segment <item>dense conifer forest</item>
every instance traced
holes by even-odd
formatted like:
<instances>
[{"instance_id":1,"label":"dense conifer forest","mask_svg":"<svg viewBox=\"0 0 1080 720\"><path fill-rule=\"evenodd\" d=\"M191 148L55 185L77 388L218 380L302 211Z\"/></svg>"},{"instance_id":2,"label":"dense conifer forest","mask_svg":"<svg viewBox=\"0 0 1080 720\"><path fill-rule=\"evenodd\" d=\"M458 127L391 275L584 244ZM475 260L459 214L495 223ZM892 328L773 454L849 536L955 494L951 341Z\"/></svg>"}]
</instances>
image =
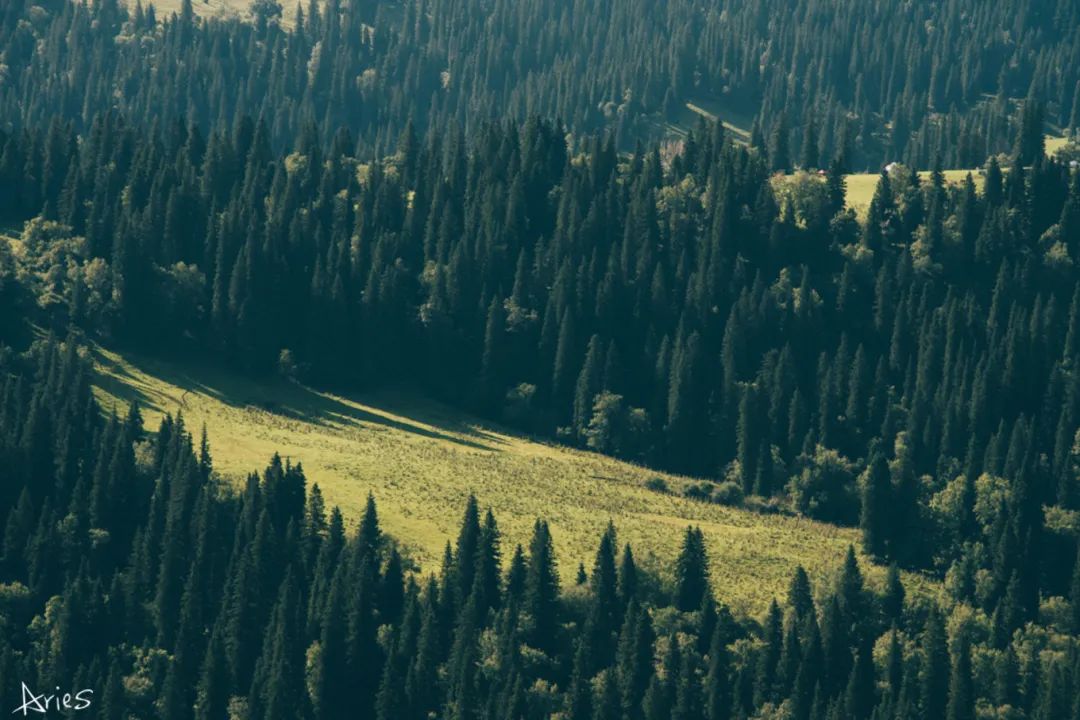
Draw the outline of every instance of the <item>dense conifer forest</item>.
<instances>
[{"instance_id":1,"label":"dense conifer forest","mask_svg":"<svg viewBox=\"0 0 1080 720\"><path fill-rule=\"evenodd\" d=\"M710 586L701 532L689 526L670 583L642 570L612 524L598 539L594 565L573 575L554 566L549 526L537 519L529 547L502 548L497 519L470 498L439 575L416 576L392 539L382 534L373 497L354 532L346 532L341 513L326 507L317 486L307 486L302 467L275 458L237 490L219 479L205 433L196 443L181 417L166 417L153 434L144 427L138 407L105 417L90 394L90 369L72 338L63 344L41 339L24 354L5 356L0 428L0 477L5 507L0 594L0 677L5 697L19 697L20 687L94 688L89 716L106 719L343 718L412 719L628 718L634 720L765 718L822 719L1028 717L1046 720L1076 716L1079 667L1073 634L1080 622L1066 602L1043 608L1038 625L1032 621L1030 577L1013 576L990 616L978 591L954 586L949 615L933 599L909 600L894 564L880 593L867 590L853 551L830 586L814 588L799 567L782 606L775 601L761 620L734 617ZM974 584L995 585L1011 560L999 550L992 570ZM1005 548L1023 521L998 515Z\"/></svg>"},{"instance_id":2,"label":"dense conifer forest","mask_svg":"<svg viewBox=\"0 0 1080 720\"><path fill-rule=\"evenodd\" d=\"M452 1L311 3L282 22L277 2L255 2L252 21L196 19L188 2L177 16L158 17L151 6L11 0L0 7L0 231L0 331L0 690L5 706L29 688L94 689L92 707L73 715L111 720L398 720L704 720L1080 719L1080 171L1044 150L1044 129L1080 126L1080 6L1076 2L612 1L589 3ZM104 413L93 398L84 341L222 363L240 372L350 390L402 382L519 431L693 476L694 498L861 527L864 556L891 567L884 588L867 588L853 550L835 580L814 587L801 569L764 618L733 616L707 572L704 537L691 526L670 576L639 565L613 526L599 538L593 567L556 567L550 530L541 517L528 548L501 547L497 517L470 500L439 573L424 575L379 526L375 497L354 530L305 478L302 465L276 457L239 487L214 473L210 437L195 441L180 415L146 429L136 404L123 417ZM747 137L703 119L676 140L664 132L691 102L710 100L753 120ZM845 172L890 161L864 218L845 205ZM901 569L933 579L934 593L905 598ZM944 167L979 167L959 185L945 182Z\"/></svg>"},{"instance_id":3,"label":"dense conifer forest","mask_svg":"<svg viewBox=\"0 0 1080 720\"><path fill-rule=\"evenodd\" d=\"M166 126L178 118L208 129L243 115L265 120L268 141L277 151L292 146L310 124L326 144L342 126L352 132L350 146L360 158L387 155L411 120L421 134L457 123L470 135L493 118L559 117L578 138L607 127L623 150L637 139L656 138L669 123L684 123L690 102L737 120L754 144L767 149L772 167L824 167L836 156L853 169L875 169L889 160L929 169L938 155L948 167L975 167L990 154L1008 150L1024 99L1032 100L1046 120L1062 130L1080 126L1080 4L1076 0L1032 1L863 2L859 0L669 0L603 0L596 2L477 0L308 0L286 1L289 23L282 23L282 1L252 2L253 21L197 21L188 0L177 15L159 16L148 2L131 2L127 13L117 1L9 0L0 14L0 120L22 127L44 127L58 114L84 133L106 108Z\"/></svg>"}]
</instances>

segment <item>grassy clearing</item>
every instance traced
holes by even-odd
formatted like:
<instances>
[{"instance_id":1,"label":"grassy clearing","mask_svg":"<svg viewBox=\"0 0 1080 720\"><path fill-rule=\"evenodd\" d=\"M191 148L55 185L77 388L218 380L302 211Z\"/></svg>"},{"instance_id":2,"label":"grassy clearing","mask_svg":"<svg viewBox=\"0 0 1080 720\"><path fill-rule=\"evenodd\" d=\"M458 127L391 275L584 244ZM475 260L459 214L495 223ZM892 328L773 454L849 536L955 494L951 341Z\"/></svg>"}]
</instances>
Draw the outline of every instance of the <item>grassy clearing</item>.
<instances>
[{"instance_id":1,"label":"grassy clearing","mask_svg":"<svg viewBox=\"0 0 1080 720\"><path fill-rule=\"evenodd\" d=\"M761 515L650 491L643 486L649 478L661 477L677 490L687 479L656 472L601 456L531 441L479 423L468 417L404 391L386 391L354 398L341 397L282 382L254 382L215 369L174 365L113 353L99 348L94 351L98 372L95 392L106 408L139 399L151 429L165 412L181 412L194 434L206 422L218 471L235 480L264 465L274 451L302 462L310 481L319 483L329 503L339 505L352 526L369 491L375 493L385 529L400 539L425 571L437 569L443 546L454 534L469 491L475 492L482 506L492 506L504 533L504 555L509 556L513 543L526 543L536 516L550 520L564 584L570 582L579 560L589 568L598 538L609 519L617 523L620 542L630 542L641 562L667 576L687 523L699 524L706 535L717 594L738 610L759 614L774 595L781 595L796 564L803 564L817 582L833 576L849 544L858 542L856 532L801 519ZM863 563L871 584L880 584L884 570ZM914 589L930 587L922 578L912 577L908 584Z\"/></svg>"},{"instance_id":2,"label":"grassy clearing","mask_svg":"<svg viewBox=\"0 0 1080 720\"><path fill-rule=\"evenodd\" d=\"M848 206L855 210L860 219L864 218L874 194L881 173L860 173L846 176L847 190L846 198ZM957 185L963 182L968 173L972 175L977 190L981 191L984 180L977 169L944 170L946 184ZM919 174L922 181L928 181L931 173L922 170Z\"/></svg>"},{"instance_id":3,"label":"grassy clearing","mask_svg":"<svg viewBox=\"0 0 1080 720\"><path fill-rule=\"evenodd\" d=\"M215 17L246 16L251 0L192 0L192 7L196 15L203 17ZM179 14L182 6L182 0L143 0L144 7L152 3L158 18L163 19L174 13ZM135 0L128 0L128 6L134 8Z\"/></svg>"},{"instance_id":4,"label":"grassy clearing","mask_svg":"<svg viewBox=\"0 0 1080 720\"><path fill-rule=\"evenodd\" d=\"M857 173L846 176L847 190L846 198L848 206L854 209L860 219L864 219L867 210L872 199L881 173ZM971 173L977 190L981 192L984 180L980 172L980 167L969 169L953 169L944 171L946 183L952 185L957 185L963 182L967 174ZM1068 138L1051 135L1046 135L1046 155L1053 155L1069 144ZM924 181L929 180L930 171L919 171L920 178Z\"/></svg>"},{"instance_id":5,"label":"grassy clearing","mask_svg":"<svg viewBox=\"0 0 1080 720\"><path fill-rule=\"evenodd\" d=\"M1045 139L1045 148L1046 154L1051 156L1054 155L1071 143L1070 139L1066 137L1047 135Z\"/></svg>"},{"instance_id":6,"label":"grassy clearing","mask_svg":"<svg viewBox=\"0 0 1080 720\"><path fill-rule=\"evenodd\" d=\"M859 220L865 220L868 209L873 197L880 178L880 173L857 173L845 175L846 189L846 205L854 210ZM972 175L977 191L981 191L984 180L977 169L971 170L950 170L944 171L946 183L952 185L957 185L963 182L968 173ZM773 179L774 187L780 187L776 184L789 182L796 176L792 175L783 176L778 175ZM919 176L925 182L929 180L930 171L920 171ZM824 182L824 178L814 175L810 175L815 181Z\"/></svg>"},{"instance_id":7,"label":"grassy clearing","mask_svg":"<svg viewBox=\"0 0 1080 720\"><path fill-rule=\"evenodd\" d=\"M192 8L197 16L208 18L214 17L221 18L238 17L244 19L249 19L249 9L253 0L192 0ZM144 7L152 3L159 19L163 19L174 13L179 14L182 4L182 0L142 0ZM283 12L281 22L286 27L292 27L295 17L297 3L286 1L282 2ZM135 0L127 0L128 6L134 8ZM303 4L306 13L307 7L306 0Z\"/></svg>"}]
</instances>

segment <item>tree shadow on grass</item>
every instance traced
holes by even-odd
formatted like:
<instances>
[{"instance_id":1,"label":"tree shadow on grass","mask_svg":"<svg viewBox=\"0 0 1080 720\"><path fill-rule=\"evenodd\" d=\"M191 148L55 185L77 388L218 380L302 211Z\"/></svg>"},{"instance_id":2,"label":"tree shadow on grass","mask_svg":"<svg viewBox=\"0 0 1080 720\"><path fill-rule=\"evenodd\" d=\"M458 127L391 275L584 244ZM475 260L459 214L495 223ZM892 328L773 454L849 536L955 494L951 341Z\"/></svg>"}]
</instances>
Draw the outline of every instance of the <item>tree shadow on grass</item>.
<instances>
[{"instance_id":1,"label":"tree shadow on grass","mask_svg":"<svg viewBox=\"0 0 1080 720\"><path fill-rule=\"evenodd\" d=\"M171 364L126 354L119 363L95 347L94 359L98 369L94 383L111 396L126 402L137 401L143 407L165 413L184 412L191 395L204 395L235 409L267 413L323 427L369 425L397 430L478 450L495 451L506 441L466 422L453 419L450 412L433 412L422 410L418 401L404 400L394 394L363 402L345 399L299 384L275 378L253 379L198 363L185 364L182 370ZM179 390L177 394L148 389L135 373L153 377ZM129 371L125 364L136 372Z\"/></svg>"}]
</instances>

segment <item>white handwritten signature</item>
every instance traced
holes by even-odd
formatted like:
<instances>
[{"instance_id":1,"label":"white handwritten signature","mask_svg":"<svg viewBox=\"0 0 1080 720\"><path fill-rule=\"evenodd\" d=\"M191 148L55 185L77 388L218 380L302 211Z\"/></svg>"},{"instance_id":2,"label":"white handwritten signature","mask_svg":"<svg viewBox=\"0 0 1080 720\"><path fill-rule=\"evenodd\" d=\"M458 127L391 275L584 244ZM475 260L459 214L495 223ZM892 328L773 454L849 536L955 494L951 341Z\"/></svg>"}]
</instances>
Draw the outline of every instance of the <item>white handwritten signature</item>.
<instances>
[{"instance_id":1,"label":"white handwritten signature","mask_svg":"<svg viewBox=\"0 0 1080 720\"><path fill-rule=\"evenodd\" d=\"M74 693L59 693L60 687L56 688L56 694L42 693L38 694L33 691L23 681L22 685L22 704L14 710L11 714L21 714L24 718L30 713L39 713L43 715L52 710L59 712L66 710L77 711L84 710L90 707L93 690L87 689L81 690Z\"/></svg>"}]
</instances>

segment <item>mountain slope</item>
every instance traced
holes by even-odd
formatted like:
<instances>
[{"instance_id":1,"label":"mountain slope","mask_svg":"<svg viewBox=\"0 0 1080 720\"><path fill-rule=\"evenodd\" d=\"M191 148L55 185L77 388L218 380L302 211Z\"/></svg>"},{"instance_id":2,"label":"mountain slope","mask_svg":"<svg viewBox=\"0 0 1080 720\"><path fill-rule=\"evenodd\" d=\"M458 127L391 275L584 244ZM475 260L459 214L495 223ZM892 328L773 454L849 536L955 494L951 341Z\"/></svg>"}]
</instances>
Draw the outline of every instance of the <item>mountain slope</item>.
<instances>
[{"instance_id":1,"label":"mountain slope","mask_svg":"<svg viewBox=\"0 0 1080 720\"><path fill-rule=\"evenodd\" d=\"M666 576L688 523L701 525L710 551L712 578L719 597L737 609L753 613L763 611L771 597L783 594L795 565L802 564L816 581L832 575L848 545L857 542L857 532L797 518L762 515L649 490L644 483L659 476L676 492L689 481L598 455L539 443L479 425L453 411L398 390L352 400L281 382L256 383L214 369L174 365L95 349L97 395L106 409L139 399L149 428L154 429L163 412L180 413L195 437L205 422L216 469L234 481L264 464L275 451L302 463L309 481L319 483L329 504L339 505L352 527L369 492L375 495L385 530L403 542L424 571L437 570L444 545L454 534L469 491L495 510L504 534L503 553L508 558L515 543L526 543L535 517L542 515L551 522L564 585L571 583L578 561L590 568L596 541L609 519L617 525L620 543L629 541L644 565ZM884 572L863 562L872 585L880 584ZM919 587L924 583L912 576L908 586Z\"/></svg>"}]
</instances>

